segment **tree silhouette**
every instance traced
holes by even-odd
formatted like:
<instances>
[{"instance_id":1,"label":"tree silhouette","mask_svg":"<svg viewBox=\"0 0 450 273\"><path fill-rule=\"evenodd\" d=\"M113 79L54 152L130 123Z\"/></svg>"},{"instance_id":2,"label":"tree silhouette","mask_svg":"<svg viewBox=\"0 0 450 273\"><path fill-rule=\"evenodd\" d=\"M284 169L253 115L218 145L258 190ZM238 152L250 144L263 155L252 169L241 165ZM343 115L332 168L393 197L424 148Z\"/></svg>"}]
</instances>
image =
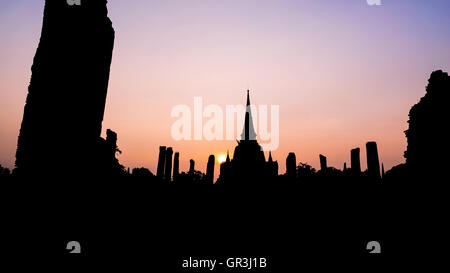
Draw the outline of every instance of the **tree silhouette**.
<instances>
[{"instance_id":1,"label":"tree silhouette","mask_svg":"<svg viewBox=\"0 0 450 273\"><path fill-rule=\"evenodd\" d=\"M8 168L4 168L1 164L0 166L0 177L6 177L10 176L11 172Z\"/></svg>"},{"instance_id":2,"label":"tree silhouette","mask_svg":"<svg viewBox=\"0 0 450 273\"><path fill-rule=\"evenodd\" d=\"M148 169L146 168L140 167L142 168L134 168L132 171L132 176L139 177L145 177L150 178L154 177L153 173Z\"/></svg>"},{"instance_id":3,"label":"tree silhouette","mask_svg":"<svg viewBox=\"0 0 450 273\"><path fill-rule=\"evenodd\" d=\"M299 166L298 164L297 168L298 177L306 177L315 175L317 172L315 168L314 168L310 165L306 163L299 163Z\"/></svg>"}]
</instances>

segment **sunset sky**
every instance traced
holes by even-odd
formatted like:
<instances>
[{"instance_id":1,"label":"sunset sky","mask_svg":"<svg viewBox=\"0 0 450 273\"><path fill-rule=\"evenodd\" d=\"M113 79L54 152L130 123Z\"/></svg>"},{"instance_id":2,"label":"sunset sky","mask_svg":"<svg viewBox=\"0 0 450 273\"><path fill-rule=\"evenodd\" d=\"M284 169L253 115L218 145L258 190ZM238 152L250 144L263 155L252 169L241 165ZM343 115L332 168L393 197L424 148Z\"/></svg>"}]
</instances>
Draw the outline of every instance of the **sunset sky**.
<instances>
[{"instance_id":1,"label":"sunset sky","mask_svg":"<svg viewBox=\"0 0 450 273\"><path fill-rule=\"evenodd\" d=\"M328 156L328 165L341 169L345 161L350 166L350 148L361 147L362 166L365 170L365 142L377 141L381 160L387 170L404 161L403 153L406 148L406 140L403 132L407 127L409 108L424 95L428 77L433 70L450 71L450 0L382 0L382 6L369 6L365 0L177 0L110 0L108 5L116 36L103 129L103 136L108 127L118 133L118 145L123 152L119 157L120 162L127 167L147 167L155 174L160 145L171 146L180 153L180 169L187 170L191 158L196 159L196 168L204 172L209 154L224 155L229 148L231 156L237 141L175 141L171 136L171 126L177 120L170 116L173 106L183 104L193 107L195 97L202 97L204 105L215 104L220 106L244 104L247 89L251 90L252 104L280 105L280 146L272 155L280 164L280 173L284 173L286 156L290 152L296 152L298 162L305 162L319 168L319 153ZM13 168L18 134L31 73L31 65L40 37L44 0L0 0L0 165Z\"/></svg>"}]
</instances>

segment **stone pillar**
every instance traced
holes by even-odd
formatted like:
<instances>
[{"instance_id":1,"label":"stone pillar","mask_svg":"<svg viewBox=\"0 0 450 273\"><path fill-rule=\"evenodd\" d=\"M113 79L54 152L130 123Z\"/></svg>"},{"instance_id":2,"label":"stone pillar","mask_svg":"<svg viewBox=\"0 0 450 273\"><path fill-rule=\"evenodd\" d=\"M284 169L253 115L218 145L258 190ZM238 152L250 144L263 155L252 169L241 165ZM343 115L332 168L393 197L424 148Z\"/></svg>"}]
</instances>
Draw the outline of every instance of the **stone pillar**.
<instances>
[{"instance_id":1,"label":"stone pillar","mask_svg":"<svg viewBox=\"0 0 450 273\"><path fill-rule=\"evenodd\" d=\"M214 182L214 171L215 161L215 157L214 155L210 155L208 160L207 167L206 178L206 182L209 184L213 184Z\"/></svg>"},{"instance_id":2,"label":"stone pillar","mask_svg":"<svg viewBox=\"0 0 450 273\"><path fill-rule=\"evenodd\" d=\"M380 172L380 167L377 146L376 142L367 142L366 146L367 158L368 175L372 178L377 180L381 179Z\"/></svg>"},{"instance_id":3,"label":"stone pillar","mask_svg":"<svg viewBox=\"0 0 450 273\"><path fill-rule=\"evenodd\" d=\"M320 160L321 171L323 172L327 171L328 167L327 166L327 158L324 156L320 154L319 156Z\"/></svg>"},{"instance_id":4,"label":"stone pillar","mask_svg":"<svg viewBox=\"0 0 450 273\"><path fill-rule=\"evenodd\" d=\"M173 151L171 147L168 147L166 150L165 170L165 179L169 182L171 181L172 167L172 159Z\"/></svg>"},{"instance_id":5,"label":"stone pillar","mask_svg":"<svg viewBox=\"0 0 450 273\"><path fill-rule=\"evenodd\" d=\"M176 152L174 156L173 171L173 178L174 182L178 177L179 173L179 152Z\"/></svg>"},{"instance_id":6,"label":"stone pillar","mask_svg":"<svg viewBox=\"0 0 450 273\"><path fill-rule=\"evenodd\" d=\"M46 0L44 9L40 40L31 69L31 77L20 130L16 154L16 166L19 173L29 175L63 176L96 175L98 168L105 162L100 162L98 152L103 148L99 145L106 102L115 33L107 13L107 1L83 1L83 6L69 6L65 0ZM48 167L52 167L52 172L45 172Z\"/></svg>"},{"instance_id":7,"label":"stone pillar","mask_svg":"<svg viewBox=\"0 0 450 273\"><path fill-rule=\"evenodd\" d=\"M296 157L295 153L290 152L286 160L286 173L288 178L292 180L294 180L296 177Z\"/></svg>"},{"instance_id":8,"label":"stone pillar","mask_svg":"<svg viewBox=\"0 0 450 273\"><path fill-rule=\"evenodd\" d=\"M160 146L159 156L158 160L157 173L157 177L158 177L162 178L164 175L165 164L166 152L166 147L164 146Z\"/></svg>"},{"instance_id":9,"label":"stone pillar","mask_svg":"<svg viewBox=\"0 0 450 273\"><path fill-rule=\"evenodd\" d=\"M190 159L190 164L189 173L193 173L195 170L195 161L192 159Z\"/></svg>"},{"instance_id":10,"label":"stone pillar","mask_svg":"<svg viewBox=\"0 0 450 273\"><path fill-rule=\"evenodd\" d=\"M353 174L357 174L357 175L361 173L360 156L360 148L356 148L351 150L351 171Z\"/></svg>"}]
</instances>

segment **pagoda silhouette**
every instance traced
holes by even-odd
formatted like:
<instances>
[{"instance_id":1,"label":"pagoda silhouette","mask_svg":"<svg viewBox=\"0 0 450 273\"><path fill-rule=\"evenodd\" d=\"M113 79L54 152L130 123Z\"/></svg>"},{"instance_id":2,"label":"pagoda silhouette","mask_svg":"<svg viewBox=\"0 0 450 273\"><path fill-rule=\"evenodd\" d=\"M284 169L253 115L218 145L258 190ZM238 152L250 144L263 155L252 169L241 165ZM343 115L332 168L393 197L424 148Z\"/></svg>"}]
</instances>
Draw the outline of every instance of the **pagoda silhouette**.
<instances>
[{"instance_id":1,"label":"pagoda silhouette","mask_svg":"<svg viewBox=\"0 0 450 273\"><path fill-rule=\"evenodd\" d=\"M245 120L240 140L236 140L238 144L235 148L232 160L227 151L227 158L225 162L220 165L220 175L217 182L219 184L237 184L241 185L246 184L256 184L275 179L278 175L278 163L272 159L271 153L270 152L268 161L265 160L265 156L262 148L258 143L256 139L257 135L254 128L251 107L249 90L247 90L247 96Z\"/></svg>"}]
</instances>

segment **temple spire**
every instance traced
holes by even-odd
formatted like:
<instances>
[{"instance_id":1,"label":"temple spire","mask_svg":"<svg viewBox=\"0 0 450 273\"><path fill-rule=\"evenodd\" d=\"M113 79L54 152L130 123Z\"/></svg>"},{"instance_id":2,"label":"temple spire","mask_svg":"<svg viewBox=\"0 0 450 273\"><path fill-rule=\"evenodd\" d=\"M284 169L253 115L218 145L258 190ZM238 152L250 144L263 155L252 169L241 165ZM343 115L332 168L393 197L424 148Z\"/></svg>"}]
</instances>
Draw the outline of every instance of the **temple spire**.
<instances>
[{"instance_id":1,"label":"temple spire","mask_svg":"<svg viewBox=\"0 0 450 273\"><path fill-rule=\"evenodd\" d=\"M247 102L246 106L250 106L250 101L249 90L247 90Z\"/></svg>"},{"instance_id":2,"label":"temple spire","mask_svg":"<svg viewBox=\"0 0 450 273\"><path fill-rule=\"evenodd\" d=\"M256 134L253 126L253 122L252 118L250 101L249 90L247 90L247 100L245 117L245 121L243 130L241 136L241 141L243 140L247 141L254 140L256 141Z\"/></svg>"}]
</instances>

